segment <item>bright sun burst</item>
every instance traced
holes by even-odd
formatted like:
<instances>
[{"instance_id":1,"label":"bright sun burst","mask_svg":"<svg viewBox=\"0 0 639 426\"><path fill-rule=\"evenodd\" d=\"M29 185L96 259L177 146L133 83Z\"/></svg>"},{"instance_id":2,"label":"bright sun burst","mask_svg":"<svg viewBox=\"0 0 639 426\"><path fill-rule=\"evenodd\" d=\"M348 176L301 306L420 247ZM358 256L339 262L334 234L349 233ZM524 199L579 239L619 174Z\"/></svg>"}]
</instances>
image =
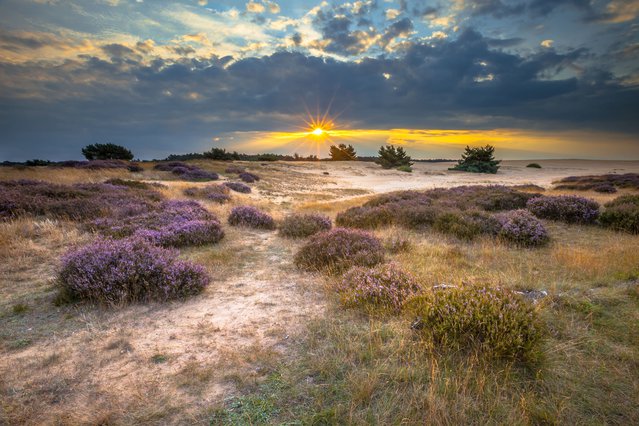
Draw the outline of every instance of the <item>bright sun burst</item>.
<instances>
[{"instance_id":1,"label":"bright sun burst","mask_svg":"<svg viewBox=\"0 0 639 426\"><path fill-rule=\"evenodd\" d=\"M320 127L316 127L311 133L316 136L322 136L325 132L325 130Z\"/></svg>"}]
</instances>

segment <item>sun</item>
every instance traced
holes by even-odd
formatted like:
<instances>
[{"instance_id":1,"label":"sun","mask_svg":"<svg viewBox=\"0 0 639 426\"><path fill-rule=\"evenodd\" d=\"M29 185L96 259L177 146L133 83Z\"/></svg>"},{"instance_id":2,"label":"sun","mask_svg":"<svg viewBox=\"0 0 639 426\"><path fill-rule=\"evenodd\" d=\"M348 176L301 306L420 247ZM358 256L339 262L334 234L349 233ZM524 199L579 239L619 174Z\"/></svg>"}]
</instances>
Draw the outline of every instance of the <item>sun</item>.
<instances>
[{"instance_id":1,"label":"sun","mask_svg":"<svg viewBox=\"0 0 639 426\"><path fill-rule=\"evenodd\" d=\"M322 128L320 127L316 127L311 133L316 136L322 136L322 135L327 132Z\"/></svg>"}]
</instances>

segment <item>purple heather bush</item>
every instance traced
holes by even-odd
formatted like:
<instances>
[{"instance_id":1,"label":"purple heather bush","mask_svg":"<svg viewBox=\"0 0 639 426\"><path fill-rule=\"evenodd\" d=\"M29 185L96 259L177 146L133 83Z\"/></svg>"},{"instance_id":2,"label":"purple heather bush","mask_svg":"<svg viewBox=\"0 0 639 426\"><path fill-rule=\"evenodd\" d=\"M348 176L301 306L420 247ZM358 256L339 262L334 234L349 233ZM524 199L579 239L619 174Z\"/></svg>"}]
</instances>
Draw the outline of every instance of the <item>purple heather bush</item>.
<instances>
[{"instance_id":1,"label":"purple heather bush","mask_svg":"<svg viewBox=\"0 0 639 426\"><path fill-rule=\"evenodd\" d=\"M101 169L128 169L131 171L138 171L137 168L141 168L138 164L120 160L99 160L83 161L70 160L51 164L51 167L75 168L96 170Z\"/></svg>"},{"instance_id":2,"label":"purple heather bush","mask_svg":"<svg viewBox=\"0 0 639 426\"><path fill-rule=\"evenodd\" d=\"M432 228L447 235L451 235L459 239L466 240L471 240L480 235L497 235L501 229L501 224L495 217L479 211L468 212L453 211L441 214L436 218Z\"/></svg>"},{"instance_id":3,"label":"purple heather bush","mask_svg":"<svg viewBox=\"0 0 639 426\"><path fill-rule=\"evenodd\" d=\"M225 182L224 185L230 189L230 190L241 193L251 193L251 188L243 183L239 182Z\"/></svg>"},{"instance_id":4,"label":"purple heather bush","mask_svg":"<svg viewBox=\"0 0 639 426\"><path fill-rule=\"evenodd\" d=\"M224 185L209 185L201 188L195 187L191 187L184 190L183 193L188 196L205 199L214 202L222 204L226 202L230 201L229 188Z\"/></svg>"},{"instance_id":5,"label":"purple heather bush","mask_svg":"<svg viewBox=\"0 0 639 426\"><path fill-rule=\"evenodd\" d=\"M539 343L543 334L543 327L533 306L517 294L505 289L471 286L466 287L433 289L414 297L405 304L405 311L414 319L413 328L417 329L421 336L432 342L436 346L455 350L466 349L475 349L488 357L514 359L531 359L537 352Z\"/></svg>"},{"instance_id":6,"label":"purple heather bush","mask_svg":"<svg viewBox=\"0 0 639 426\"><path fill-rule=\"evenodd\" d=\"M618 189L614 186L610 184L606 183L602 183L597 185L592 188L593 191L601 193L616 193Z\"/></svg>"},{"instance_id":7,"label":"purple heather bush","mask_svg":"<svg viewBox=\"0 0 639 426\"><path fill-rule=\"evenodd\" d=\"M628 232L634 234L639 234L639 195L626 195L617 198L609 202L604 205L605 209L599 217L599 221L602 226L619 231Z\"/></svg>"},{"instance_id":8,"label":"purple heather bush","mask_svg":"<svg viewBox=\"0 0 639 426\"><path fill-rule=\"evenodd\" d=\"M515 210L497 215L497 218L501 224L501 229L498 235L504 240L521 246L528 247L540 246L546 244L549 240L548 234L544 226L539 220L526 210Z\"/></svg>"},{"instance_id":9,"label":"purple heather bush","mask_svg":"<svg viewBox=\"0 0 639 426\"><path fill-rule=\"evenodd\" d=\"M235 165L231 165L225 169L225 173L230 174L238 174L243 173L245 172L245 168Z\"/></svg>"},{"instance_id":10,"label":"purple heather bush","mask_svg":"<svg viewBox=\"0 0 639 426\"><path fill-rule=\"evenodd\" d=\"M252 206L239 206L233 208L228 218L228 223L233 226L244 226L248 227L272 230L276 227L274 219L268 214Z\"/></svg>"},{"instance_id":11,"label":"purple heather bush","mask_svg":"<svg viewBox=\"0 0 639 426\"><path fill-rule=\"evenodd\" d=\"M625 174L612 174L598 175L576 176L572 176L564 178L557 182L556 189L581 190L593 190L597 191L597 187L609 187L633 189L639 189L639 173L627 173Z\"/></svg>"},{"instance_id":12,"label":"purple heather bush","mask_svg":"<svg viewBox=\"0 0 639 426\"><path fill-rule=\"evenodd\" d=\"M184 180L191 181L210 181L219 179L219 175L217 173L205 171L198 167L181 162L176 161L157 163L154 168L161 171L169 171Z\"/></svg>"},{"instance_id":13,"label":"purple heather bush","mask_svg":"<svg viewBox=\"0 0 639 426\"><path fill-rule=\"evenodd\" d=\"M329 231L322 232L311 237L307 243L301 247L295 257L295 263L299 268L307 270L323 270L339 272L353 266L365 266L372 267L384 260L384 251L381 241L373 235L365 231L343 228L335 228Z\"/></svg>"},{"instance_id":14,"label":"purple heather bush","mask_svg":"<svg viewBox=\"0 0 639 426\"><path fill-rule=\"evenodd\" d=\"M155 208L162 198L160 194L152 189L139 187L116 181L108 183L64 185L38 181L18 180L0 182L0 218L9 218L24 215L38 215L75 220L85 220L108 216L125 216L131 211L145 211Z\"/></svg>"},{"instance_id":15,"label":"purple heather bush","mask_svg":"<svg viewBox=\"0 0 639 426\"><path fill-rule=\"evenodd\" d=\"M593 200L577 196L544 196L534 198L528 201L526 208L539 218L562 221L568 223L573 223L590 224L595 222L599 214L599 204Z\"/></svg>"},{"instance_id":16,"label":"purple heather bush","mask_svg":"<svg viewBox=\"0 0 639 426\"><path fill-rule=\"evenodd\" d=\"M387 310L394 312L399 312L404 302L411 296L417 293L420 289L418 282L409 274L405 272L397 265L393 263L377 265L373 268L355 267L346 272L337 285L337 289L341 296L342 302L348 306Z\"/></svg>"},{"instance_id":17,"label":"purple heather bush","mask_svg":"<svg viewBox=\"0 0 639 426\"><path fill-rule=\"evenodd\" d=\"M260 180L259 176L248 172L243 172L239 174L239 178L243 181L247 183L252 183Z\"/></svg>"},{"instance_id":18,"label":"purple heather bush","mask_svg":"<svg viewBox=\"0 0 639 426\"><path fill-rule=\"evenodd\" d=\"M116 216L95 220L89 224L91 228L109 236L120 238L136 235L151 242L164 246L179 247L189 245L213 244L218 242L224 237L224 233L217 218L198 203L194 201L167 200L159 204L156 209L128 215L121 217Z\"/></svg>"},{"instance_id":19,"label":"purple heather bush","mask_svg":"<svg viewBox=\"0 0 639 426\"><path fill-rule=\"evenodd\" d=\"M389 225L394 221L390 211L384 206L362 206L360 207L353 207L337 214L336 219L336 225L343 227L347 227L365 229L372 229Z\"/></svg>"},{"instance_id":20,"label":"purple heather bush","mask_svg":"<svg viewBox=\"0 0 639 426\"><path fill-rule=\"evenodd\" d=\"M279 226L279 232L282 236L294 238L301 238L310 236L322 231L330 230L332 226L332 223L329 217L321 214L294 214L286 217Z\"/></svg>"},{"instance_id":21,"label":"purple heather bush","mask_svg":"<svg viewBox=\"0 0 639 426\"><path fill-rule=\"evenodd\" d=\"M69 251L62 259L62 266L58 275L58 281L66 297L104 304L112 305L129 302L163 301L190 296L198 293L210 282L204 267L177 259L177 252L159 247L139 238L120 240L100 239L84 247Z\"/></svg>"}]
</instances>

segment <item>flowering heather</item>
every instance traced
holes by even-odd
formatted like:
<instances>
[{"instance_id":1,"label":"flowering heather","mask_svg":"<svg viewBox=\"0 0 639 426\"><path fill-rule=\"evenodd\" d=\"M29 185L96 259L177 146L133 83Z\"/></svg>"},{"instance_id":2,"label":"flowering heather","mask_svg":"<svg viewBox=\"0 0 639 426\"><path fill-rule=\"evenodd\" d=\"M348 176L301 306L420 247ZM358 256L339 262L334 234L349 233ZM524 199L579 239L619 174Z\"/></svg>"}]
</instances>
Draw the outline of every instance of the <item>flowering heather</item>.
<instances>
[{"instance_id":1,"label":"flowering heather","mask_svg":"<svg viewBox=\"0 0 639 426\"><path fill-rule=\"evenodd\" d=\"M93 219L97 217L112 216L123 216L123 212L136 211L146 211L155 207L161 199L161 195L152 189L135 187L128 185L123 185L118 182L108 183L64 185L38 181L20 180L18 181L6 181L0 182L0 217L8 218L23 215L44 215L52 217L79 220Z\"/></svg>"},{"instance_id":2,"label":"flowering heather","mask_svg":"<svg viewBox=\"0 0 639 426\"><path fill-rule=\"evenodd\" d=\"M245 172L245 168L241 167L242 166L231 165L225 169L225 173L230 174L238 174L243 173Z\"/></svg>"},{"instance_id":3,"label":"flowering heather","mask_svg":"<svg viewBox=\"0 0 639 426\"><path fill-rule=\"evenodd\" d=\"M225 182L224 185L233 191L241 193L251 193L251 189L249 186L244 184L240 182Z\"/></svg>"},{"instance_id":4,"label":"flowering heather","mask_svg":"<svg viewBox=\"0 0 639 426\"><path fill-rule=\"evenodd\" d=\"M252 183L260 180L259 176L256 175L248 172L243 172L239 174L239 178L243 181L247 183Z\"/></svg>"},{"instance_id":5,"label":"flowering heather","mask_svg":"<svg viewBox=\"0 0 639 426\"><path fill-rule=\"evenodd\" d=\"M280 225L279 230L280 234L286 237L298 238L303 237L307 237L314 234L331 229L332 223L329 217L321 214L293 214L285 218Z\"/></svg>"},{"instance_id":6,"label":"flowering heather","mask_svg":"<svg viewBox=\"0 0 639 426\"><path fill-rule=\"evenodd\" d=\"M222 204L230 200L229 190L227 186L223 185L209 185L201 188L195 187L186 188L183 192L185 195L204 199Z\"/></svg>"},{"instance_id":7,"label":"flowering heather","mask_svg":"<svg viewBox=\"0 0 639 426\"><path fill-rule=\"evenodd\" d=\"M482 212L477 211L473 212L461 212L450 212L444 213L438 216L433 224L433 228L442 233L453 236L460 239L467 240L471 240L478 236L483 234L488 235L497 235L501 228L500 222L494 217Z\"/></svg>"},{"instance_id":8,"label":"flowering heather","mask_svg":"<svg viewBox=\"0 0 639 426\"><path fill-rule=\"evenodd\" d=\"M62 259L62 266L58 276L58 280L65 294L71 298L112 305L124 302L144 302L152 300L162 301L189 296L200 292L210 282L204 267L177 260L177 252L159 247L139 239L112 240L108 239L100 239L82 248L70 251Z\"/></svg>"},{"instance_id":9,"label":"flowering heather","mask_svg":"<svg viewBox=\"0 0 639 426\"><path fill-rule=\"evenodd\" d=\"M533 306L522 298L507 289L469 286L458 288L435 289L423 293L409 300L405 306L407 313L415 319L414 326L421 335L432 341L435 345L456 350L474 348L491 357L513 359L525 359L534 354L543 333L543 327Z\"/></svg>"},{"instance_id":10,"label":"flowering heather","mask_svg":"<svg viewBox=\"0 0 639 426\"><path fill-rule=\"evenodd\" d=\"M598 175L576 176L572 176L564 178L557 182L556 189L583 190L595 190L602 185L611 186L618 188L639 189L639 173L627 173L625 174L610 174Z\"/></svg>"},{"instance_id":11,"label":"flowering heather","mask_svg":"<svg viewBox=\"0 0 639 426\"><path fill-rule=\"evenodd\" d=\"M157 209L142 212L138 214L133 214L123 217L113 217L95 220L89 226L93 229L110 236L120 238L135 235L160 245L177 247L189 245L198 245L218 243L224 236L220 223L216 217L195 201L168 200L160 203Z\"/></svg>"},{"instance_id":12,"label":"flowering heather","mask_svg":"<svg viewBox=\"0 0 639 426\"><path fill-rule=\"evenodd\" d=\"M216 173L203 170L199 167L176 161L169 162L157 163L154 168L161 171L169 171L184 180L191 181L207 181L219 179L219 175Z\"/></svg>"},{"instance_id":13,"label":"flowering heather","mask_svg":"<svg viewBox=\"0 0 639 426\"><path fill-rule=\"evenodd\" d=\"M128 169L131 171L137 171L142 168L138 164L120 160L99 160L83 161L69 160L51 164L52 167L74 168L95 170L102 169Z\"/></svg>"},{"instance_id":14,"label":"flowering heather","mask_svg":"<svg viewBox=\"0 0 639 426\"><path fill-rule=\"evenodd\" d=\"M598 221L604 226L615 230L627 232L634 234L639 234L639 195L626 195L617 198L609 202L604 205L605 209L601 214Z\"/></svg>"},{"instance_id":15,"label":"flowering heather","mask_svg":"<svg viewBox=\"0 0 639 426\"><path fill-rule=\"evenodd\" d=\"M337 226L365 229L373 229L378 227L390 225L393 221L393 218L390 211L383 205L381 206L370 206L353 207L337 214L335 221Z\"/></svg>"},{"instance_id":16,"label":"flowering heather","mask_svg":"<svg viewBox=\"0 0 639 426\"><path fill-rule=\"evenodd\" d=\"M460 186L452 188L440 188L431 190L426 192L429 197L435 199L444 200L450 205L463 210L477 208L488 211L499 211L520 209L525 208L528 200L540 194L525 193L509 187L501 185L496 185L484 186L476 185L474 186Z\"/></svg>"},{"instance_id":17,"label":"flowering heather","mask_svg":"<svg viewBox=\"0 0 639 426\"><path fill-rule=\"evenodd\" d=\"M311 237L305 245L301 247L295 257L295 263L299 268L309 270L327 270L340 271L352 266L365 266L372 267L384 260L384 251L380 240L368 232L344 228L335 228L329 231L322 232Z\"/></svg>"},{"instance_id":18,"label":"flowering heather","mask_svg":"<svg viewBox=\"0 0 639 426\"><path fill-rule=\"evenodd\" d=\"M399 312L405 300L419 291L420 287L416 280L409 274L400 269L398 265L391 263L378 265L373 268L355 267L346 272L338 284L337 289L341 295L342 302L348 306L356 306L368 308L379 308L392 311Z\"/></svg>"},{"instance_id":19,"label":"flowering heather","mask_svg":"<svg viewBox=\"0 0 639 426\"><path fill-rule=\"evenodd\" d=\"M549 240L548 234L545 228L541 222L526 210L515 210L498 215L497 218L502 225L499 236L503 239L521 246L540 246L546 244Z\"/></svg>"},{"instance_id":20,"label":"flowering heather","mask_svg":"<svg viewBox=\"0 0 639 426\"><path fill-rule=\"evenodd\" d=\"M233 226L245 226L255 228L267 229L271 230L276 228L275 222L270 215L252 206L239 206L234 208L233 208L228 218L228 223Z\"/></svg>"},{"instance_id":21,"label":"flowering heather","mask_svg":"<svg viewBox=\"0 0 639 426\"><path fill-rule=\"evenodd\" d=\"M599 204L593 200L577 196L558 196L554 197L548 196L540 196L532 199L528 201L527 208L536 216L544 219L557 220L569 223L576 223L587 224L595 222L599 214Z\"/></svg>"},{"instance_id":22,"label":"flowering heather","mask_svg":"<svg viewBox=\"0 0 639 426\"><path fill-rule=\"evenodd\" d=\"M165 247L178 247L211 244L217 243L224 237L224 233L218 220L184 220L172 222L158 230L148 229L143 229L136 231L134 235L140 238Z\"/></svg>"},{"instance_id":23,"label":"flowering heather","mask_svg":"<svg viewBox=\"0 0 639 426\"><path fill-rule=\"evenodd\" d=\"M606 183L602 183L597 185L592 188L593 191L601 193L616 193L617 191L616 187L610 184Z\"/></svg>"}]
</instances>

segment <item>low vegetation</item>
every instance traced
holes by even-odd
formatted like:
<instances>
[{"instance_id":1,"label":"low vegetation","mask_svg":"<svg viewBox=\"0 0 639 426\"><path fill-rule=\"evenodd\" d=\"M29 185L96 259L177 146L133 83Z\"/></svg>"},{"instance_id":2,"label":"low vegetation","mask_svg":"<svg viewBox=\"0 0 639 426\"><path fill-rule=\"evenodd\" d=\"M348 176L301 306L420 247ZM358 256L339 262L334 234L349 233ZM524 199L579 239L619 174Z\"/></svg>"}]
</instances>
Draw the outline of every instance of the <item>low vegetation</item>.
<instances>
[{"instance_id":1,"label":"low vegetation","mask_svg":"<svg viewBox=\"0 0 639 426\"><path fill-rule=\"evenodd\" d=\"M231 196L229 195L230 189L227 185L210 185L202 187L191 187L187 188L183 191L184 195L191 197L203 199L214 202L222 204L227 202L231 200Z\"/></svg>"},{"instance_id":2,"label":"low vegetation","mask_svg":"<svg viewBox=\"0 0 639 426\"><path fill-rule=\"evenodd\" d=\"M175 252L155 246L141 239L134 238L122 240L98 240L84 247L71 251L64 256L58 278L64 298L83 300L102 304L115 305L128 302L164 301L188 296L199 293L209 283L209 278L203 267L178 260Z\"/></svg>"},{"instance_id":3,"label":"low vegetation","mask_svg":"<svg viewBox=\"0 0 639 426\"><path fill-rule=\"evenodd\" d=\"M634 234L639 234L639 195L626 195L617 198L609 202L604 205L605 209L600 216L600 223L604 226L615 230L628 232Z\"/></svg>"},{"instance_id":4,"label":"low vegetation","mask_svg":"<svg viewBox=\"0 0 639 426\"><path fill-rule=\"evenodd\" d=\"M206 171L196 166L181 162L175 161L157 163L154 168L161 171L168 171L182 179L188 181L207 181L218 180L219 176L218 173Z\"/></svg>"},{"instance_id":5,"label":"low vegetation","mask_svg":"<svg viewBox=\"0 0 639 426\"><path fill-rule=\"evenodd\" d=\"M617 188L639 190L639 173L626 173L624 174L611 174L597 175L571 176L561 179L555 183L555 189L585 191L592 190L605 193L612 193L616 192Z\"/></svg>"},{"instance_id":6,"label":"low vegetation","mask_svg":"<svg viewBox=\"0 0 639 426\"><path fill-rule=\"evenodd\" d=\"M498 233L499 237L506 241L525 247L533 247L545 245L549 240L549 236L547 230L541 222L526 210L515 210L497 215L497 218L502 225Z\"/></svg>"},{"instance_id":7,"label":"low vegetation","mask_svg":"<svg viewBox=\"0 0 639 426\"><path fill-rule=\"evenodd\" d=\"M576 196L541 196L529 200L526 206L529 211L539 218L562 221L568 223L590 224L595 223L599 215L599 204L595 201L587 198Z\"/></svg>"},{"instance_id":8,"label":"low vegetation","mask_svg":"<svg viewBox=\"0 0 639 426\"><path fill-rule=\"evenodd\" d=\"M341 301L347 306L358 307L368 310L380 310L398 313L407 299L418 292L421 287L412 275L403 271L396 263L386 263L371 268L361 267L355 267L346 272L336 285L336 289L340 293Z\"/></svg>"},{"instance_id":9,"label":"low vegetation","mask_svg":"<svg viewBox=\"0 0 639 426\"><path fill-rule=\"evenodd\" d=\"M228 217L228 223L233 226L242 226L254 228L271 230L277 228L274 219L269 214L264 212L253 206L237 206L239 207L234 207Z\"/></svg>"},{"instance_id":10,"label":"low vegetation","mask_svg":"<svg viewBox=\"0 0 639 426\"><path fill-rule=\"evenodd\" d=\"M529 168L533 168L540 169L543 167L540 164L536 163L530 163L525 167Z\"/></svg>"},{"instance_id":11,"label":"low vegetation","mask_svg":"<svg viewBox=\"0 0 639 426\"><path fill-rule=\"evenodd\" d=\"M251 189L249 186L239 182L226 182L223 184L231 190L240 193L245 193L243 194L251 193Z\"/></svg>"},{"instance_id":12,"label":"low vegetation","mask_svg":"<svg viewBox=\"0 0 639 426\"><path fill-rule=\"evenodd\" d=\"M329 217L325 215L314 213L316 214L293 214L286 217L279 226L279 232L283 237L302 238L310 236L320 232L330 230L332 226L332 223Z\"/></svg>"},{"instance_id":13,"label":"low vegetation","mask_svg":"<svg viewBox=\"0 0 639 426\"><path fill-rule=\"evenodd\" d=\"M299 268L307 270L322 270L330 272L343 271L353 266L364 266L371 267L376 265L384 260L384 252L382 243L378 238L368 232L343 228L336 228L312 236L307 243L300 248L295 257L295 263Z\"/></svg>"},{"instance_id":14,"label":"low vegetation","mask_svg":"<svg viewBox=\"0 0 639 426\"><path fill-rule=\"evenodd\" d=\"M445 348L455 350L475 350L482 356L516 359L528 359L540 353L539 345L543 332L543 326L532 304L509 290L493 287L466 286L437 288L426 291L408 302L406 311L414 321L412 326L436 351Z\"/></svg>"},{"instance_id":15,"label":"low vegetation","mask_svg":"<svg viewBox=\"0 0 639 426\"><path fill-rule=\"evenodd\" d=\"M241 180L247 183L253 183L260 180L259 176L255 174L247 172L243 172L238 175L238 176Z\"/></svg>"}]
</instances>

